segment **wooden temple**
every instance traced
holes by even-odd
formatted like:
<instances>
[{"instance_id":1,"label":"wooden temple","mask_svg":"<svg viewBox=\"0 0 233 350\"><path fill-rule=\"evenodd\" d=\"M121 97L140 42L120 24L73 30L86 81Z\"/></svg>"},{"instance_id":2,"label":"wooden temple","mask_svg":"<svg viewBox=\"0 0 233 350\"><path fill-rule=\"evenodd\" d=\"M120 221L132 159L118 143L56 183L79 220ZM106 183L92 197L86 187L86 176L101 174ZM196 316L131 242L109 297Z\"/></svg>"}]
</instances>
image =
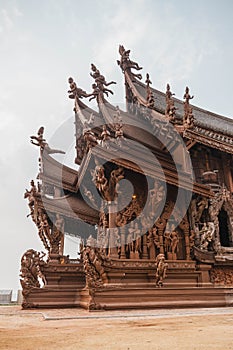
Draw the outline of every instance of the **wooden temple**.
<instances>
[{"instance_id":1,"label":"wooden temple","mask_svg":"<svg viewBox=\"0 0 233 350\"><path fill-rule=\"evenodd\" d=\"M93 79L92 92L88 93L83 90L70 78L68 95L74 102L76 149L75 168L71 168L57 161L52 155L63 151L50 148L44 137L44 127L39 128L37 135L31 137L31 142L38 146L40 152L38 182L31 181L31 188L25 192L29 207L29 215L37 227L38 234L46 252L40 253L30 248L21 258L21 281L23 296L22 308L80 307L91 310L176 307L194 307L233 306L233 156L233 123L231 119L209 112L190 104L193 97L186 86L183 100L175 98L168 83L164 93L152 88L149 74L142 80L142 67L130 59L130 51L120 45L118 64L123 73L126 97L125 111L109 103L107 99L115 82L108 82L95 65L91 64L91 75ZM78 236L80 240L80 248L76 260L64 255L64 239L66 235ZM93 110L84 103L84 99L96 99L97 109Z\"/></svg>"}]
</instances>

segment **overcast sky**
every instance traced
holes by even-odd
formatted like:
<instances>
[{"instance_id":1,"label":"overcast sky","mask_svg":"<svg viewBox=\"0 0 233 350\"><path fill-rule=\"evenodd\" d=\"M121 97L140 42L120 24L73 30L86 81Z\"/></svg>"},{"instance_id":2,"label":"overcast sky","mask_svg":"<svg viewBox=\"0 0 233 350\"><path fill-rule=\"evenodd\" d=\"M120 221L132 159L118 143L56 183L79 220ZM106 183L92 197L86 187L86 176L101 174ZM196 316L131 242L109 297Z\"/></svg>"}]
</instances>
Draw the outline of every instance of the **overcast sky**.
<instances>
[{"instance_id":1,"label":"overcast sky","mask_svg":"<svg viewBox=\"0 0 233 350\"><path fill-rule=\"evenodd\" d=\"M0 289L18 289L20 258L27 249L32 248L39 250L43 249L38 237L36 228L30 218L26 218L29 210L23 194L31 179L36 177L38 170L38 149L30 144L29 139L41 125L45 126L45 135L48 140L67 119L72 117L73 102L67 98L67 78L72 75L82 88L90 93L92 80L89 74L91 62L95 63L107 80L115 80L118 84L113 87L115 95L109 99L113 103L121 105L124 101L124 87L122 74L115 61L119 58L118 49L119 43L131 49L131 58L144 67L143 75L149 72L154 87L164 91L167 81L178 98L182 98L185 86L189 85L191 94L196 95L193 104L232 118L233 44L232 46L233 28L232 14L233 9L232 0L179 1L147 0L120 1L110 0L93 1L67 0L19 0L0 0L0 123L1 141L0 164L1 186L1 219L0 240L1 244L0 267ZM74 141L72 131L68 146L72 150ZM63 140L52 146L63 148Z\"/></svg>"}]
</instances>

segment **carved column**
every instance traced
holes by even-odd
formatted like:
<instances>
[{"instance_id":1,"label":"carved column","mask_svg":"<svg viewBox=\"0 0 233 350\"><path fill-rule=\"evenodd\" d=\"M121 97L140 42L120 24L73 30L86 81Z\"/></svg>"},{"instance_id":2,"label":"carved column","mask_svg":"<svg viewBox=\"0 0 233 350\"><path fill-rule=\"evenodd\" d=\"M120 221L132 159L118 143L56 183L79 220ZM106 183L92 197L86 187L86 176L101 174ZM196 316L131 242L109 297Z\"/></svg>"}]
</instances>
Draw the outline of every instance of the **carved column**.
<instances>
[{"instance_id":1,"label":"carved column","mask_svg":"<svg viewBox=\"0 0 233 350\"><path fill-rule=\"evenodd\" d=\"M123 227L120 227L121 237L121 252L120 257L121 259L125 259L126 258L125 249L125 237L126 233L125 226L121 226Z\"/></svg>"},{"instance_id":2,"label":"carved column","mask_svg":"<svg viewBox=\"0 0 233 350\"><path fill-rule=\"evenodd\" d=\"M186 260L191 260L190 251L190 247L189 230L189 224L187 218L187 216L185 216L179 226L180 226L180 227L184 233L185 243Z\"/></svg>"},{"instance_id":3,"label":"carved column","mask_svg":"<svg viewBox=\"0 0 233 350\"><path fill-rule=\"evenodd\" d=\"M146 232L142 237L142 242L143 246L142 253L142 259L147 259L149 258L148 254L147 245L147 237Z\"/></svg>"},{"instance_id":4,"label":"carved column","mask_svg":"<svg viewBox=\"0 0 233 350\"><path fill-rule=\"evenodd\" d=\"M158 231L159 237L159 252L162 254L164 254L163 238L163 229L159 229Z\"/></svg>"},{"instance_id":5,"label":"carved column","mask_svg":"<svg viewBox=\"0 0 233 350\"><path fill-rule=\"evenodd\" d=\"M159 238L159 252L163 254L164 254L164 245L163 234L164 228L166 224L166 221L160 218L157 222L156 225L157 231Z\"/></svg>"},{"instance_id":6,"label":"carved column","mask_svg":"<svg viewBox=\"0 0 233 350\"><path fill-rule=\"evenodd\" d=\"M109 257L116 258L118 258L118 251L116 245L114 228L116 227L115 221L116 219L117 210L117 206L115 202L111 201L112 202L108 202L109 221Z\"/></svg>"},{"instance_id":7,"label":"carved column","mask_svg":"<svg viewBox=\"0 0 233 350\"><path fill-rule=\"evenodd\" d=\"M158 229L159 241L160 249L160 253L164 254L164 248L163 239L163 235L164 227L161 225L159 225L159 228L157 225Z\"/></svg>"},{"instance_id":8,"label":"carved column","mask_svg":"<svg viewBox=\"0 0 233 350\"><path fill-rule=\"evenodd\" d=\"M184 232L185 240L186 256L186 260L191 260L190 251L190 246L189 233L189 229L185 229Z\"/></svg>"}]
</instances>

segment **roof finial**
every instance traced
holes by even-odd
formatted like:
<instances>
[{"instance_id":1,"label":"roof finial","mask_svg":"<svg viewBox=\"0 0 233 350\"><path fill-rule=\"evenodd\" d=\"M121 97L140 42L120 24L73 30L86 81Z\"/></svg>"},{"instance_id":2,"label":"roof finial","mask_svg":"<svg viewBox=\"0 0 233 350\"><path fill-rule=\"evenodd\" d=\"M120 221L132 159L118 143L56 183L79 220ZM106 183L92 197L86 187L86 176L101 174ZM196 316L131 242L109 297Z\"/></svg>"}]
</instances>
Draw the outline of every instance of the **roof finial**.
<instances>
[{"instance_id":1,"label":"roof finial","mask_svg":"<svg viewBox=\"0 0 233 350\"><path fill-rule=\"evenodd\" d=\"M189 103L190 99L193 99L194 97L195 96L190 96L189 92L189 88L186 86L184 97L183 97L185 101L184 102L184 111L183 124L185 127L186 128L192 128L194 123L194 117L192 112L192 108Z\"/></svg>"},{"instance_id":2,"label":"roof finial","mask_svg":"<svg viewBox=\"0 0 233 350\"><path fill-rule=\"evenodd\" d=\"M124 46L123 45L119 45L119 52L121 56L121 60L117 60L118 65L120 66L123 72L123 73L127 72L131 74L132 76L137 78L141 80L142 79L142 75L140 74L136 74L131 72L131 69L141 70L143 68L139 66L137 62L131 61L129 57L130 51L131 50L125 50Z\"/></svg>"},{"instance_id":3,"label":"roof finial","mask_svg":"<svg viewBox=\"0 0 233 350\"><path fill-rule=\"evenodd\" d=\"M173 95L176 95L170 91L170 86L171 85L167 84L166 91L166 107L165 114L171 122L172 121L175 119L175 115L176 107L174 105L174 100L172 98Z\"/></svg>"},{"instance_id":4,"label":"roof finial","mask_svg":"<svg viewBox=\"0 0 233 350\"><path fill-rule=\"evenodd\" d=\"M89 94L88 94L83 90L80 88L78 88L73 78L71 77L68 78L68 82L70 85L70 89L68 90L69 98L74 99L75 99L75 104L74 111L76 112L79 99L83 98L84 97L88 97L91 95Z\"/></svg>"},{"instance_id":5,"label":"roof finial","mask_svg":"<svg viewBox=\"0 0 233 350\"><path fill-rule=\"evenodd\" d=\"M104 76L100 74L100 72L94 64L92 62L91 67L92 72L90 74L95 80L95 84L92 85L93 90L92 94L89 95L92 96L89 100L91 100L96 97L98 102L99 96L102 96L103 98L103 94L106 94L108 97L108 93L114 94L113 93L113 91L109 89L108 89L104 86L108 86L112 84L116 84L116 82L112 81L107 83Z\"/></svg>"},{"instance_id":6,"label":"roof finial","mask_svg":"<svg viewBox=\"0 0 233 350\"><path fill-rule=\"evenodd\" d=\"M41 152L45 151L49 154L53 154L58 153L65 154L65 152L60 150L55 149L51 149L48 144L44 138L43 134L44 134L44 126L40 127L37 133L37 136L30 136L31 140L30 140L32 144L33 144L39 147Z\"/></svg>"},{"instance_id":7,"label":"roof finial","mask_svg":"<svg viewBox=\"0 0 233 350\"><path fill-rule=\"evenodd\" d=\"M151 89L150 84L152 84L151 79L150 81L149 73L146 74L146 78L145 82L147 86L147 98L146 96L147 103L147 107L150 108L154 108L154 98L153 93Z\"/></svg>"}]
</instances>

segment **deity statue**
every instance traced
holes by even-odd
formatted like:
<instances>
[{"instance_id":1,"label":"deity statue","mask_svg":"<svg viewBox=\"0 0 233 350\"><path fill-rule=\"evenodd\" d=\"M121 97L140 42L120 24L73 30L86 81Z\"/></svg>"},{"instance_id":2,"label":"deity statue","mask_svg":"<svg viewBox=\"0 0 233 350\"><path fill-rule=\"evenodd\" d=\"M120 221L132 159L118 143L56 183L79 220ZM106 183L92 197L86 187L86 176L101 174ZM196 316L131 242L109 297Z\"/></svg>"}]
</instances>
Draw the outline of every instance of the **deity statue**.
<instances>
[{"instance_id":1,"label":"deity statue","mask_svg":"<svg viewBox=\"0 0 233 350\"><path fill-rule=\"evenodd\" d=\"M199 223L201 218L204 211L204 210L208 208L208 199L204 197L198 196L198 198L193 198L190 204L189 213L190 211L190 218L192 226L193 227L198 223Z\"/></svg>"},{"instance_id":2,"label":"deity statue","mask_svg":"<svg viewBox=\"0 0 233 350\"><path fill-rule=\"evenodd\" d=\"M164 248L166 253L170 252L171 250L171 234L170 229L168 232L167 229L164 233Z\"/></svg>"},{"instance_id":3,"label":"deity statue","mask_svg":"<svg viewBox=\"0 0 233 350\"><path fill-rule=\"evenodd\" d=\"M172 260L176 260L177 258L178 247L179 239L178 233L175 229L175 225L173 224L171 224L171 226L167 228L165 232L164 233L164 245L165 251L167 254L167 259Z\"/></svg>"},{"instance_id":4,"label":"deity statue","mask_svg":"<svg viewBox=\"0 0 233 350\"><path fill-rule=\"evenodd\" d=\"M151 218L155 217L157 209L158 209L159 205L163 199L165 194L164 186L157 180L155 180L154 183L154 187L153 189L149 191L149 214L150 218Z\"/></svg>"},{"instance_id":5,"label":"deity statue","mask_svg":"<svg viewBox=\"0 0 233 350\"><path fill-rule=\"evenodd\" d=\"M167 267L168 269L168 265L169 264L165 263L165 258L164 254L160 253L156 258L156 267L155 282L157 287L162 287L163 285L163 281L166 277Z\"/></svg>"},{"instance_id":6,"label":"deity statue","mask_svg":"<svg viewBox=\"0 0 233 350\"><path fill-rule=\"evenodd\" d=\"M152 83L149 77L149 75L147 72L146 76L146 80L145 82L147 86L147 98L146 96L147 103L147 107L149 108L153 108L154 106L154 101L155 103L153 93L150 87L151 82Z\"/></svg>"},{"instance_id":7,"label":"deity statue","mask_svg":"<svg viewBox=\"0 0 233 350\"><path fill-rule=\"evenodd\" d=\"M176 260L176 254L178 251L178 245L179 239L177 231L174 230L174 225L171 232L171 251L173 259L174 260Z\"/></svg>"},{"instance_id":8,"label":"deity statue","mask_svg":"<svg viewBox=\"0 0 233 350\"><path fill-rule=\"evenodd\" d=\"M154 260L156 256L156 250L159 249L160 245L159 241L159 237L157 233L157 228L154 226L148 230L147 241L147 245L148 249L149 257L150 260Z\"/></svg>"},{"instance_id":9,"label":"deity statue","mask_svg":"<svg viewBox=\"0 0 233 350\"><path fill-rule=\"evenodd\" d=\"M175 114L176 108L174 104L174 100L172 98L173 95L176 95L170 91L170 86L171 85L167 84L166 97L166 108L165 113L171 121L175 119Z\"/></svg>"},{"instance_id":10,"label":"deity statue","mask_svg":"<svg viewBox=\"0 0 233 350\"><path fill-rule=\"evenodd\" d=\"M135 250L134 234L134 230L135 231L133 222L131 221L126 240L126 252L127 252L130 259L134 259L135 255L134 256Z\"/></svg>"},{"instance_id":11,"label":"deity statue","mask_svg":"<svg viewBox=\"0 0 233 350\"><path fill-rule=\"evenodd\" d=\"M59 254L62 255L63 255L64 249L64 220L57 212L56 217L55 226L57 231L57 235L59 236L60 245L59 243Z\"/></svg>"},{"instance_id":12,"label":"deity statue","mask_svg":"<svg viewBox=\"0 0 233 350\"><path fill-rule=\"evenodd\" d=\"M184 103L186 106L189 104L190 99L193 99L194 97L195 96L190 96L189 91L189 89L190 88L186 87L185 92L183 98L185 100Z\"/></svg>"},{"instance_id":13,"label":"deity statue","mask_svg":"<svg viewBox=\"0 0 233 350\"><path fill-rule=\"evenodd\" d=\"M114 121L115 137L116 141L119 143L124 139L123 134L123 125L122 121L121 114L120 110L118 106L116 106L117 113L112 117L114 117Z\"/></svg>"},{"instance_id":14,"label":"deity statue","mask_svg":"<svg viewBox=\"0 0 233 350\"><path fill-rule=\"evenodd\" d=\"M87 122L84 123L83 132L84 140L86 144L86 148L88 149L94 147L98 144L97 139L93 131L92 130L89 126Z\"/></svg>"},{"instance_id":15,"label":"deity statue","mask_svg":"<svg viewBox=\"0 0 233 350\"><path fill-rule=\"evenodd\" d=\"M135 248L135 258L139 259L142 252L141 247L141 230L140 230L137 222L135 223L134 232Z\"/></svg>"},{"instance_id":16,"label":"deity statue","mask_svg":"<svg viewBox=\"0 0 233 350\"><path fill-rule=\"evenodd\" d=\"M30 209L30 213L27 216L27 217L31 215L34 221L35 221L36 218L34 216L34 208L36 197L37 199L40 195L40 194L37 189L33 180L31 180L30 185L31 185L31 189L29 190L26 189L26 193L25 191L24 196L25 199L28 198L28 205Z\"/></svg>"},{"instance_id":17,"label":"deity statue","mask_svg":"<svg viewBox=\"0 0 233 350\"><path fill-rule=\"evenodd\" d=\"M213 222L207 222L209 223L204 222L202 229L200 231L201 238L200 239L200 248L204 250L209 250L210 248L211 243L213 242L215 230L215 226Z\"/></svg>"},{"instance_id":18,"label":"deity statue","mask_svg":"<svg viewBox=\"0 0 233 350\"><path fill-rule=\"evenodd\" d=\"M193 127L194 119L193 113L192 112L192 108L189 103L190 100L194 98L194 96L190 96L189 92L189 88L187 87L186 86L184 97L183 97L185 101L184 102L184 113L183 124L185 128L189 128Z\"/></svg>"},{"instance_id":19,"label":"deity statue","mask_svg":"<svg viewBox=\"0 0 233 350\"><path fill-rule=\"evenodd\" d=\"M108 144L109 139L110 141L110 136L111 136L109 131L107 130L107 126L104 124L102 128L102 132L100 137L101 139L101 146L104 147L108 148L109 147Z\"/></svg>"}]
</instances>

